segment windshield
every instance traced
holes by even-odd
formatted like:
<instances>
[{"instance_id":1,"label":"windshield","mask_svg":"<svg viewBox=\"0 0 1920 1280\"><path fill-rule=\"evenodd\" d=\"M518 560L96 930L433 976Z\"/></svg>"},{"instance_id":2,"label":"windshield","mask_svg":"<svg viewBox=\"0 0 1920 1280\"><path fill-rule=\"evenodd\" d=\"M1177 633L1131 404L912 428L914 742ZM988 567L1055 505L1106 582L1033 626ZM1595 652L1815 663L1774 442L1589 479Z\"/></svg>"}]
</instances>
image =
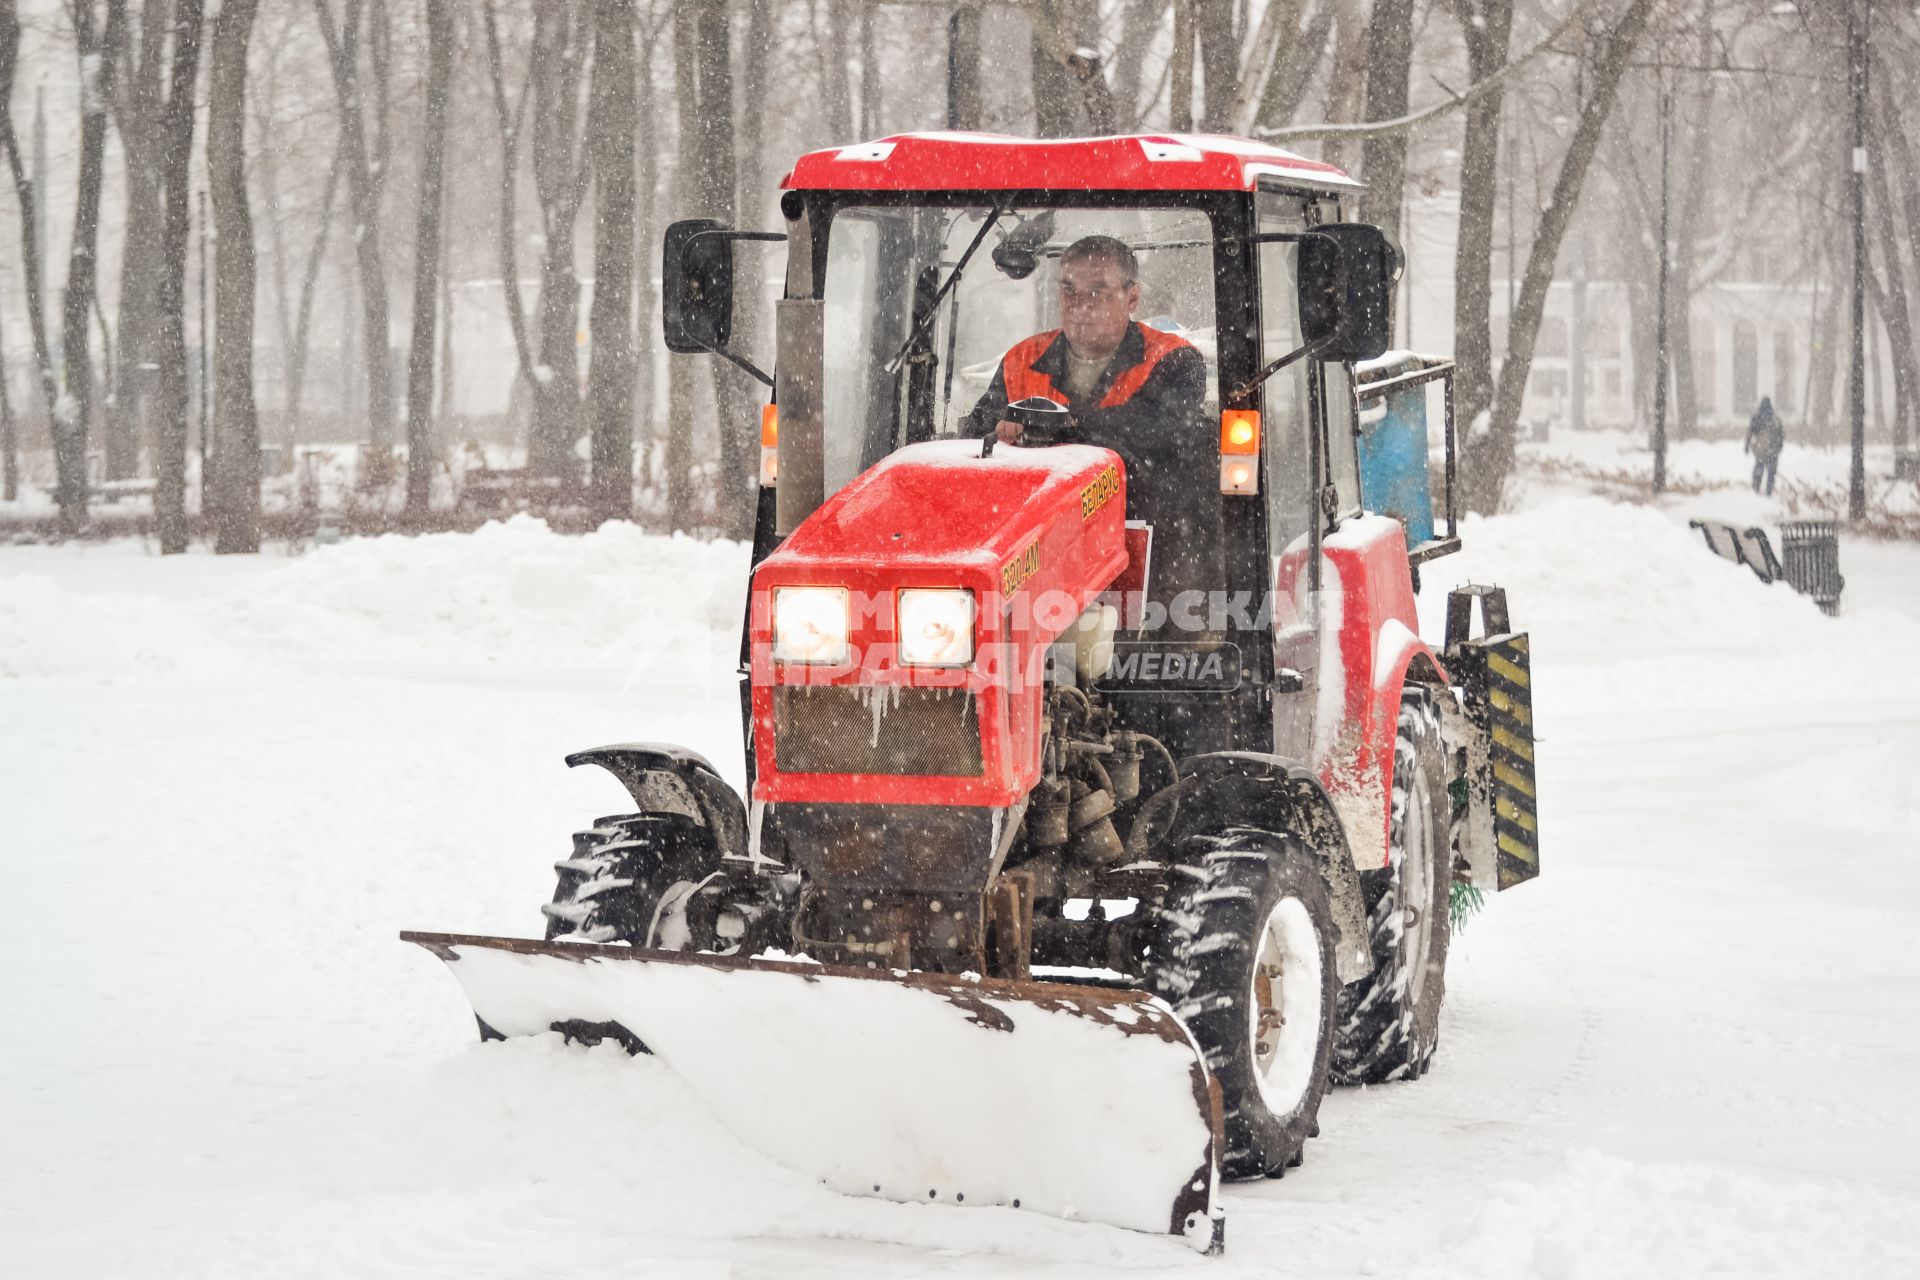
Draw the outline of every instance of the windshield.
<instances>
[{"instance_id":1,"label":"windshield","mask_svg":"<svg viewBox=\"0 0 1920 1280\"><path fill-rule=\"evenodd\" d=\"M1131 319L1190 342L1205 360L1207 411L1217 409L1213 228L1207 212L1191 208L1062 208L983 203L945 207L851 206L836 211L830 227L825 278L824 407L827 491L833 492L889 452L906 443L974 432L967 419L988 391L1009 347L1061 327L1062 255L1089 236L1110 237L1130 249L1137 265L1138 298Z\"/></svg>"}]
</instances>

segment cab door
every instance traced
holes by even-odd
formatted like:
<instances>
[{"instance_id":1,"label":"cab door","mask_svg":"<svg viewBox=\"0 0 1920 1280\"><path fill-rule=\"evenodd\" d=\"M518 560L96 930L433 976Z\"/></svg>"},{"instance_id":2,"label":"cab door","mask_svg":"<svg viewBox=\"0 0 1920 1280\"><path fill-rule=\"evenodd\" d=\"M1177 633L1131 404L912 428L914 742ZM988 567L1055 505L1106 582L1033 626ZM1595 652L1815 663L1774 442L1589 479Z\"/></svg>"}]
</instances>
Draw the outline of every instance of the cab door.
<instances>
[{"instance_id":1,"label":"cab door","mask_svg":"<svg viewBox=\"0 0 1920 1280\"><path fill-rule=\"evenodd\" d=\"M1273 589L1273 679L1274 754L1305 763L1312 762L1323 649L1335 638L1322 632L1339 625L1318 570L1320 534L1358 507L1359 490L1349 373L1345 366L1302 359L1274 374L1262 387L1263 487ZM1262 364L1301 346L1297 288L1298 243L1267 242L1257 244ZM1304 232L1323 219L1313 196L1264 189L1255 195L1256 229L1259 233Z\"/></svg>"}]
</instances>

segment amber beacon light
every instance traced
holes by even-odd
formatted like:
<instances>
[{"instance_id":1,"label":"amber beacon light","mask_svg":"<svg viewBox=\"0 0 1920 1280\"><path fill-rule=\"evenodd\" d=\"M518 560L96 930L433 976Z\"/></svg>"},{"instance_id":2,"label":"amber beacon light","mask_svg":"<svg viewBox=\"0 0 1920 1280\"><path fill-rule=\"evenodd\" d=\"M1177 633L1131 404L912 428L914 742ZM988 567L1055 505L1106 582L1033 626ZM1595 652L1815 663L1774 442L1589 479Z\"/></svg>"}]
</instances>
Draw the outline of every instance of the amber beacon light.
<instances>
[{"instance_id":1,"label":"amber beacon light","mask_svg":"<svg viewBox=\"0 0 1920 1280\"><path fill-rule=\"evenodd\" d=\"M1220 419L1220 487L1223 494L1250 495L1258 493L1258 463L1260 447L1260 414L1254 410L1223 410Z\"/></svg>"}]
</instances>

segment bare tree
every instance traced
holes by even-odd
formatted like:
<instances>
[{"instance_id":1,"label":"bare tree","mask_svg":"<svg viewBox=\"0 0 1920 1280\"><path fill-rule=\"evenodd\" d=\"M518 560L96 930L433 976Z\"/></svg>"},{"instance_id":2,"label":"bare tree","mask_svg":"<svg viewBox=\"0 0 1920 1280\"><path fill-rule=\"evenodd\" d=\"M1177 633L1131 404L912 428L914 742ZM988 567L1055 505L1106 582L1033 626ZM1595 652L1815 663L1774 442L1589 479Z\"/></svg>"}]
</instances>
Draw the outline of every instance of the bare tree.
<instances>
[{"instance_id":1,"label":"bare tree","mask_svg":"<svg viewBox=\"0 0 1920 1280\"><path fill-rule=\"evenodd\" d=\"M693 53L697 107L692 117L700 142L694 173L696 199L699 211L730 225L737 220L739 168L728 0L700 0L697 10ZM743 374L728 362L707 362L712 374L718 426L718 477L714 498L722 529L731 537L750 536L753 516L748 487L754 482L748 424L750 393Z\"/></svg>"},{"instance_id":2,"label":"bare tree","mask_svg":"<svg viewBox=\"0 0 1920 1280\"><path fill-rule=\"evenodd\" d=\"M56 497L63 532L76 532L86 521L89 483L87 473L88 432L93 402L93 372L90 347L90 328L97 289L97 252L109 101L112 95L116 53L122 41L126 0L109 0L103 26L92 0L76 0L68 7L79 65L81 112L81 138L74 224L62 313L62 366L65 393L56 401L51 418L56 470Z\"/></svg>"},{"instance_id":3,"label":"bare tree","mask_svg":"<svg viewBox=\"0 0 1920 1280\"><path fill-rule=\"evenodd\" d=\"M12 502L18 498L18 447L15 421L12 409L5 358L4 336L0 336L0 501Z\"/></svg>"},{"instance_id":4,"label":"bare tree","mask_svg":"<svg viewBox=\"0 0 1920 1280\"><path fill-rule=\"evenodd\" d=\"M651 24L642 42L636 88L638 146L637 219L636 241L638 272L636 331L638 340L634 397L635 416L644 440L650 442L655 419L656 394L654 358L655 291L651 265L658 240L656 207L660 163L653 59L660 23Z\"/></svg>"},{"instance_id":5,"label":"bare tree","mask_svg":"<svg viewBox=\"0 0 1920 1280\"><path fill-rule=\"evenodd\" d=\"M857 33L852 8L855 0L826 0L827 30L825 37L815 39L817 70L822 93L821 104L825 130L829 141L840 145L852 140L853 124L848 51L856 43Z\"/></svg>"},{"instance_id":6,"label":"bare tree","mask_svg":"<svg viewBox=\"0 0 1920 1280\"><path fill-rule=\"evenodd\" d=\"M258 0L223 0L214 22L209 62L208 165L216 238L214 389L212 421L217 446L212 450L216 554L253 553L260 549L260 443L253 387L253 361L256 261L245 167L245 147L247 56Z\"/></svg>"},{"instance_id":7,"label":"bare tree","mask_svg":"<svg viewBox=\"0 0 1920 1280\"><path fill-rule=\"evenodd\" d=\"M1209 132L1228 132L1231 128L1231 117L1239 76L1238 51L1242 34L1236 21L1236 6L1224 0L1202 0L1196 6L1195 20L1203 78L1201 126ZM1391 3L1405 0L1386 0Z\"/></svg>"},{"instance_id":8,"label":"bare tree","mask_svg":"<svg viewBox=\"0 0 1920 1280\"><path fill-rule=\"evenodd\" d=\"M1193 96L1193 75L1196 40L1194 6L1196 0L1173 0L1173 37L1170 73L1169 127L1176 132L1190 130L1193 126L1192 102Z\"/></svg>"},{"instance_id":9,"label":"bare tree","mask_svg":"<svg viewBox=\"0 0 1920 1280\"><path fill-rule=\"evenodd\" d=\"M584 66L584 24L572 1L536 7L526 81L515 104L509 91L497 17L491 0L483 8L490 74L503 156L499 249L506 303L522 377L534 400L527 466L537 474L570 474L578 410L576 333L579 287L574 267L575 227L591 176L587 148L577 148L579 87ZM543 222L539 346L537 356L519 290L514 196L522 130L529 105L532 111L533 177Z\"/></svg>"},{"instance_id":10,"label":"bare tree","mask_svg":"<svg viewBox=\"0 0 1920 1280\"><path fill-rule=\"evenodd\" d=\"M699 40L698 15L691 3L675 5L673 53L676 106L676 211L682 216L705 211L698 185L700 169L712 160L704 152L697 46ZM667 516L670 528L677 532L693 529L695 521L695 496L693 488L694 359L682 356L669 358L667 432L664 461Z\"/></svg>"},{"instance_id":11,"label":"bare tree","mask_svg":"<svg viewBox=\"0 0 1920 1280\"><path fill-rule=\"evenodd\" d=\"M1541 208L1515 309L1509 323L1507 355L1500 372L1488 432L1469 436L1463 490L1471 507L1482 512L1495 509L1514 462L1520 411L1559 250L1578 205L1580 193L1634 49L1646 25L1654 0L1631 0L1614 24L1591 34L1592 52L1585 76L1587 95L1549 197Z\"/></svg>"},{"instance_id":12,"label":"bare tree","mask_svg":"<svg viewBox=\"0 0 1920 1280\"><path fill-rule=\"evenodd\" d=\"M443 174L453 36L448 0L427 0L428 50L422 176L416 219L413 307L408 370L407 425L408 452L406 510L411 517L424 518L429 508L433 464L432 421L440 243L443 202Z\"/></svg>"},{"instance_id":13,"label":"bare tree","mask_svg":"<svg viewBox=\"0 0 1920 1280\"><path fill-rule=\"evenodd\" d=\"M161 166L167 64L165 56L172 11L172 0L143 0L138 23L130 23L114 99L114 124L121 138L125 170L123 193L124 224L118 304L119 356L112 407L106 418L105 474L114 480L134 475L140 449L150 433L158 367L154 357L164 217Z\"/></svg>"},{"instance_id":14,"label":"bare tree","mask_svg":"<svg viewBox=\"0 0 1920 1280\"><path fill-rule=\"evenodd\" d=\"M1909 283L1902 259L1898 213L1887 174L1891 168L1911 188L1915 184L1886 83L1882 77L1876 110L1869 113L1870 174L1874 221L1881 242L1886 280L1884 313L1891 342L1897 406L1893 432L1896 448L1905 449L1912 438L1920 408L1920 363L1916 363L1915 328L1909 302ZM1920 192L1908 190L1909 210L1920 204Z\"/></svg>"},{"instance_id":15,"label":"bare tree","mask_svg":"<svg viewBox=\"0 0 1920 1280\"><path fill-rule=\"evenodd\" d=\"M1492 262L1503 87L1497 84L1467 106L1463 129L1458 234L1455 269L1456 406L1462 420L1472 424L1493 401L1491 317ZM1477 83L1486 80L1507 62L1513 13L1513 0L1454 0L1467 46L1470 79Z\"/></svg>"},{"instance_id":16,"label":"bare tree","mask_svg":"<svg viewBox=\"0 0 1920 1280\"><path fill-rule=\"evenodd\" d=\"M536 197L541 207L543 246L541 272L539 363L535 366L534 415L528 466L541 474L574 474L573 447L578 436L579 397L578 330L580 285L575 268L576 227L590 179L590 150L581 140L580 94L588 47L588 9L570 0L542 4L536 7L531 69L533 148L531 157Z\"/></svg>"},{"instance_id":17,"label":"bare tree","mask_svg":"<svg viewBox=\"0 0 1920 1280\"><path fill-rule=\"evenodd\" d=\"M163 554L178 554L187 550L189 531L185 507L185 479L189 408L186 363L184 310L190 216L190 172L194 118L194 88L198 71L204 0L176 0L172 14L172 48L166 100L159 113L160 174L164 216L159 242L161 267L156 284L154 363L158 365L156 396L158 427L155 449L156 521Z\"/></svg>"},{"instance_id":18,"label":"bare tree","mask_svg":"<svg viewBox=\"0 0 1920 1280\"><path fill-rule=\"evenodd\" d=\"M325 44L339 112L346 175L352 208L352 238L359 267L363 341L368 383L368 440L374 463L370 473L377 477L385 473L380 459L390 454L395 409L391 384L387 284L381 244L381 204L386 174L385 83L385 7L381 0L364 5L362 0L347 0L343 17L336 22L331 0L313 0ZM359 54L364 9L366 13L371 66L374 72L377 134L369 140Z\"/></svg>"},{"instance_id":19,"label":"bare tree","mask_svg":"<svg viewBox=\"0 0 1920 1280\"><path fill-rule=\"evenodd\" d=\"M590 319L591 359L587 397L591 436L593 508L601 519L627 519L632 515L633 427L632 405L636 356L633 311L636 109L634 0L596 0L591 140L596 190L594 285Z\"/></svg>"},{"instance_id":20,"label":"bare tree","mask_svg":"<svg viewBox=\"0 0 1920 1280\"><path fill-rule=\"evenodd\" d=\"M1413 46L1414 0L1375 0L1367 35L1366 119L1375 121L1395 119L1407 113ZM1361 175L1367 186L1361 202L1365 217L1397 241L1404 194L1408 132L1398 131L1368 136L1363 143Z\"/></svg>"},{"instance_id":21,"label":"bare tree","mask_svg":"<svg viewBox=\"0 0 1920 1280\"><path fill-rule=\"evenodd\" d=\"M1296 21L1305 23L1288 29L1295 33L1279 44L1275 62L1268 75L1254 119L1254 130L1281 128L1292 121L1306 97L1316 71L1324 60L1338 7L1337 0L1321 0L1308 14L1303 12ZM1302 8L1304 0L1290 0L1297 8ZM1277 5L1289 0L1272 0Z\"/></svg>"},{"instance_id":22,"label":"bare tree","mask_svg":"<svg viewBox=\"0 0 1920 1280\"><path fill-rule=\"evenodd\" d=\"M1361 114L1366 76L1367 39L1366 34L1366 0L1334 0L1332 61L1327 76L1326 119L1336 121L1356 119ZM1323 160L1343 168L1349 167L1346 158L1347 138L1335 134L1323 146Z\"/></svg>"},{"instance_id":23,"label":"bare tree","mask_svg":"<svg viewBox=\"0 0 1920 1280\"><path fill-rule=\"evenodd\" d=\"M19 211L26 307L35 362L45 408L51 420L60 396L47 332L45 306L41 283L44 278L37 214L38 205L34 184L20 155L10 110L10 105L20 37L16 0L0 0L0 147L5 149L13 178Z\"/></svg>"}]
</instances>

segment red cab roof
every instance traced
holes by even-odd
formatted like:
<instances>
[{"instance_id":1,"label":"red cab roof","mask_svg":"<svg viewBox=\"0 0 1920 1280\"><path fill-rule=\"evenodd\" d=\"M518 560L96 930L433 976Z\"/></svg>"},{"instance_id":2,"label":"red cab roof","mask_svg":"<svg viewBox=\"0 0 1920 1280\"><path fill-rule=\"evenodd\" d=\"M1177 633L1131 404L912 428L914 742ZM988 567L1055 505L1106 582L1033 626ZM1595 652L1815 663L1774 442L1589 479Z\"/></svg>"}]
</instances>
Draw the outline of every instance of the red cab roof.
<instances>
[{"instance_id":1,"label":"red cab roof","mask_svg":"<svg viewBox=\"0 0 1920 1280\"><path fill-rule=\"evenodd\" d=\"M781 184L784 188L875 191L1008 190L1029 189L1179 191L1252 189L1260 177L1276 177L1311 188L1348 189L1359 185L1338 168L1257 141L1218 135L1160 134L1036 140L986 133L924 132L895 135L877 141L815 151L802 156Z\"/></svg>"}]
</instances>

